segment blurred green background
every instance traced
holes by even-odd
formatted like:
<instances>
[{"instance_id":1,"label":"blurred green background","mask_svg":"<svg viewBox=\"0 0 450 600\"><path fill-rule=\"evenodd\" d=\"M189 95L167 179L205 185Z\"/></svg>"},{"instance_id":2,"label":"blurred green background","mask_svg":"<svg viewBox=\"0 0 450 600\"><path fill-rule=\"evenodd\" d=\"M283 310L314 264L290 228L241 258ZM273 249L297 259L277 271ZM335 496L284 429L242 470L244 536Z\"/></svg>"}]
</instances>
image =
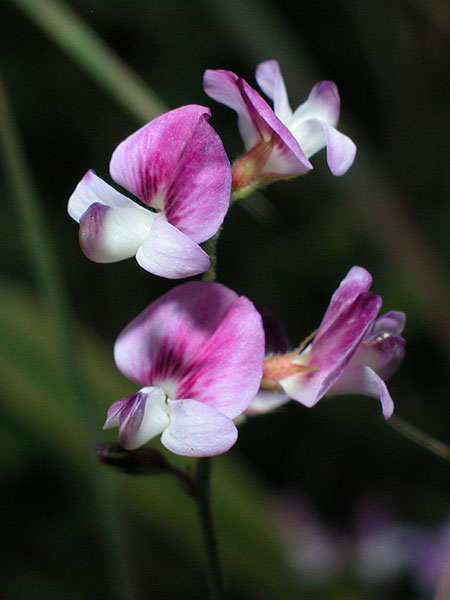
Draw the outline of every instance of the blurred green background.
<instances>
[{"instance_id":1,"label":"blurred green background","mask_svg":"<svg viewBox=\"0 0 450 600\"><path fill-rule=\"evenodd\" d=\"M151 90L168 109L193 102L210 106L231 160L242 150L234 112L209 100L202 90L202 73L207 68L231 69L254 85L254 67L265 58L279 59L293 107L303 101L315 81L331 78L338 84L342 100L340 128L359 146L355 164L344 178L332 178L322 153L313 159L315 170L306 177L275 185L231 209L219 243L219 280L272 311L282 320L293 345L315 329L337 284L354 263L366 267L374 276L374 290L384 296L384 308L407 312L407 359L389 385L399 415L449 444L450 320L450 214L448 166L448 85L450 14L447 3L438 0L240 1L72 0L68 3L10 0L0 4L1 119L4 132L0 178L0 412L1 509L5 539L0 569L6 599L205 599L202 550L193 503L167 477L140 479L113 473L97 464L92 452L96 443L115 439L114 432L100 431L106 409L112 401L135 390L115 370L110 351L116 336L133 317L174 283L148 275L132 260L110 265L91 264L78 247L77 226L66 214L67 199L88 167L108 180L108 163L115 145L158 112ZM418 586L413 570L403 566L387 581L370 582L358 573L358 516L364 504L367 518L376 517L413 531L438 532L449 518L449 464L403 438L382 420L377 402L363 397L324 399L314 410L292 403L276 413L243 424L237 446L214 462L214 503L231 599L400 600L434 598L432 586ZM326 530L342 540L349 559L327 576L326 567L343 556L319 551L317 578L309 567L310 540L302 538L302 506L308 506ZM291 531L299 530L297 556L280 523L287 520ZM14 154L16 133L20 138L28 164L19 165ZM34 209L26 171L33 179L39 210ZM424 545L423 567L437 547ZM112 50L129 67L110 63ZM405 551L390 546L393 564ZM14 115L16 132L7 118L6 101ZM137 89L126 77L138 74ZM49 231L40 230L40 212Z\"/></svg>"}]
</instances>

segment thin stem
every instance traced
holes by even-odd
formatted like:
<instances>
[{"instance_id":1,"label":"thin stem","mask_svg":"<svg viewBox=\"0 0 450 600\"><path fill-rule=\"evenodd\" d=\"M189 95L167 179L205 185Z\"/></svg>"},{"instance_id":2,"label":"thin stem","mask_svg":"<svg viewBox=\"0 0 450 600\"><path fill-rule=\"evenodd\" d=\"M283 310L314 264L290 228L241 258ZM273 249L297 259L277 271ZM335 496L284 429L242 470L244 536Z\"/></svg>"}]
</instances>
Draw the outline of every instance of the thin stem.
<instances>
[{"instance_id":1,"label":"thin stem","mask_svg":"<svg viewBox=\"0 0 450 600\"><path fill-rule=\"evenodd\" d=\"M225 596L224 592L222 571L220 562L217 542L210 505L210 458L199 458L197 462L197 467L195 480L196 492L195 498L199 514L205 546L206 555L208 564L208 578L210 593L210 600L224 600ZM210 268L202 275L202 281L216 281L217 244L220 233L220 229L213 237L205 242L202 246L210 259Z\"/></svg>"},{"instance_id":2,"label":"thin stem","mask_svg":"<svg viewBox=\"0 0 450 600\"><path fill-rule=\"evenodd\" d=\"M389 419L388 424L392 427L399 433L411 441L421 446L434 454L447 461L450 461L450 447L444 443L427 434L396 415L394 415Z\"/></svg>"},{"instance_id":3,"label":"thin stem","mask_svg":"<svg viewBox=\"0 0 450 600\"><path fill-rule=\"evenodd\" d=\"M202 530L205 546L208 565L208 577L210 592L210 600L224 600L225 597L222 572L219 557L216 535L213 522L210 503L210 458L201 458L197 460L196 483L196 499Z\"/></svg>"},{"instance_id":4,"label":"thin stem","mask_svg":"<svg viewBox=\"0 0 450 600\"><path fill-rule=\"evenodd\" d=\"M210 259L210 266L208 270L203 274L202 279L204 281L215 281L217 277L217 245L221 230L219 230L214 236L202 244L203 249L208 255Z\"/></svg>"}]
</instances>

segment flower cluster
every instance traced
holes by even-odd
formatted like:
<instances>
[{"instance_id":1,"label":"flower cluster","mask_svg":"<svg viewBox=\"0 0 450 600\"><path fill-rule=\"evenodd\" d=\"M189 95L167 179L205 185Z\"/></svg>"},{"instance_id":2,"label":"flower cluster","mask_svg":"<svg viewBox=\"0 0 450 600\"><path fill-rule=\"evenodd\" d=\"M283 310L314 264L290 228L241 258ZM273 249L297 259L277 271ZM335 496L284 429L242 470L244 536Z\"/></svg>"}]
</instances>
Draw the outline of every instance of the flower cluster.
<instances>
[{"instance_id":1,"label":"flower cluster","mask_svg":"<svg viewBox=\"0 0 450 600\"><path fill-rule=\"evenodd\" d=\"M162 444L172 452L186 456L210 456L227 451L238 438L234 420L241 415L268 411L291 398L311 407L326 394L359 393L379 397L386 419L392 414L393 404L384 382L398 367L404 355L404 341L400 336L404 323L404 314L392 311L377 319L382 299L370 291L371 277L363 268L353 267L335 293L313 340L291 351L281 326L263 310L261 314L250 301L215 281L184 282L153 302L121 332L114 346L114 359L120 371L139 386L140 390L111 404L104 428L118 427L121 444L127 449L136 449L160 434ZM262 90L273 101L274 109L247 82L230 71L208 70L204 76L204 90L209 96L235 110L246 152L231 165L219 136L209 123L210 109L197 105L183 106L158 117L120 143L109 161L111 178L140 202L135 202L106 183L91 170L86 173L69 199L68 212L79 224L80 246L87 257L96 262L113 262L135 256L139 265L149 272L172 280L198 275L210 269L210 257L200 245L217 235L232 201L274 181L306 173L313 168L309 158L326 146L328 166L333 175L343 175L353 163L356 147L352 141L336 129L341 105L336 85L326 80L315 85L304 103L292 112L278 63L272 59L257 66L256 79Z\"/></svg>"}]
</instances>

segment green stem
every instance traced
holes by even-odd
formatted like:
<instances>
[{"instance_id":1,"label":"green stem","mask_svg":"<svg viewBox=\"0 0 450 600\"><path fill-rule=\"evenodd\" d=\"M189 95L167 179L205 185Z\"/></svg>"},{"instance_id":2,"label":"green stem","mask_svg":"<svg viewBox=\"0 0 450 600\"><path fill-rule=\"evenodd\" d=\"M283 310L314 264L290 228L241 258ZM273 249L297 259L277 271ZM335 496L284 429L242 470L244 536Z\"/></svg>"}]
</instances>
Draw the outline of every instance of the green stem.
<instances>
[{"instance_id":1,"label":"green stem","mask_svg":"<svg viewBox=\"0 0 450 600\"><path fill-rule=\"evenodd\" d=\"M210 593L210 600L221 600L225 599L222 571L220 562L217 542L211 510L210 501L210 458L200 458L197 462L197 466L195 482L195 498L197 505L203 536L208 566L208 578ZM210 258L210 267L202 276L203 281L216 281L217 248L217 244L220 233L220 229L213 237L201 245Z\"/></svg>"},{"instance_id":2,"label":"green stem","mask_svg":"<svg viewBox=\"0 0 450 600\"><path fill-rule=\"evenodd\" d=\"M201 458L197 460L196 483L196 498L208 563L208 577L210 592L210 600L224 600L225 597L222 572L219 557L217 542L210 505L210 458Z\"/></svg>"},{"instance_id":3,"label":"green stem","mask_svg":"<svg viewBox=\"0 0 450 600\"><path fill-rule=\"evenodd\" d=\"M389 419L388 424L392 427L399 433L411 441L421 446L434 454L447 461L450 461L450 447L412 425L395 414Z\"/></svg>"},{"instance_id":4,"label":"green stem","mask_svg":"<svg viewBox=\"0 0 450 600\"><path fill-rule=\"evenodd\" d=\"M210 266L208 270L203 274L202 279L204 281L215 281L217 277L217 245L221 230L219 230L214 236L202 244L202 247L208 255L210 259Z\"/></svg>"}]
</instances>

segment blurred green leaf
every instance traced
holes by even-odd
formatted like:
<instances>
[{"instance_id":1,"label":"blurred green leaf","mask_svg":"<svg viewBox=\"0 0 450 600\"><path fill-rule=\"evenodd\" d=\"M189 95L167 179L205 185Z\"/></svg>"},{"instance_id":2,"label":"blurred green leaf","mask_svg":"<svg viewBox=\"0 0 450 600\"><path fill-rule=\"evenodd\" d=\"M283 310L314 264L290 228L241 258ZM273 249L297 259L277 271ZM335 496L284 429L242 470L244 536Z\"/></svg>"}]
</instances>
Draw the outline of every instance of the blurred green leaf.
<instances>
[{"instance_id":1,"label":"blurred green leaf","mask_svg":"<svg viewBox=\"0 0 450 600\"><path fill-rule=\"evenodd\" d=\"M62 2L55 0L10 0L29 17L61 48L85 71L98 83L106 89L115 100L140 121L144 122L154 118L166 110L164 105L149 87L76 13L71 7Z\"/></svg>"}]
</instances>

